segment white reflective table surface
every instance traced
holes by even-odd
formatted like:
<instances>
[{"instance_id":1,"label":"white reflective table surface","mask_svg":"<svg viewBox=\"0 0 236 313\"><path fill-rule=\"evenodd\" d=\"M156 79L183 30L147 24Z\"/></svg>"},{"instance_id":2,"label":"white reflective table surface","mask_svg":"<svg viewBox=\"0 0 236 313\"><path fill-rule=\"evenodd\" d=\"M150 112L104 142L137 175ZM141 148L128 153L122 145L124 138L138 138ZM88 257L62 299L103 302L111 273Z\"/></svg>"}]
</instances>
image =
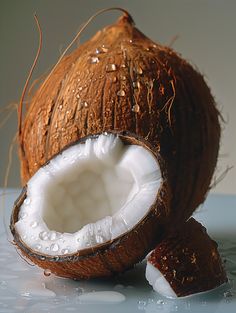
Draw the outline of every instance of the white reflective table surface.
<instances>
[{"instance_id":1,"label":"white reflective table surface","mask_svg":"<svg viewBox=\"0 0 236 313\"><path fill-rule=\"evenodd\" d=\"M209 195L204 205L199 209L195 216L207 229L209 234L218 242L220 252L225 263L229 280L228 284L208 293L183 299L173 300L164 298L154 292L145 279L145 263L138 264L134 269L119 276L109 279L85 281L76 281L59 278L53 275L45 276L42 270L31 264L27 264L20 256L10 242L11 238L8 229L9 217L14 200L18 197L19 191L7 190L7 195L0 198L1 203L0 240L0 313L15 313L19 312L30 313L48 312L52 313L77 312L85 313L94 312L99 313L134 312L161 313L174 312L188 312L231 313L236 312L236 196L214 195ZM5 210L5 218L3 214L3 206Z\"/></svg>"}]
</instances>

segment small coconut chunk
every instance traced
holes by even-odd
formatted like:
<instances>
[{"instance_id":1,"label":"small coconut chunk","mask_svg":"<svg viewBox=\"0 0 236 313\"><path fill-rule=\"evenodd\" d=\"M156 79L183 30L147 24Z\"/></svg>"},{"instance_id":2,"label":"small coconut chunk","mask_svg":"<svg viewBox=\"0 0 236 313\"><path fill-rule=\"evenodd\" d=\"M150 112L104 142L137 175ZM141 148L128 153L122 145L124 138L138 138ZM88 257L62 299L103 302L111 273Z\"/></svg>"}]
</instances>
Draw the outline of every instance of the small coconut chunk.
<instances>
[{"instance_id":1,"label":"small coconut chunk","mask_svg":"<svg viewBox=\"0 0 236 313\"><path fill-rule=\"evenodd\" d=\"M164 276L158 269L148 261L147 263L146 270L146 278L155 291L164 296L170 298L176 298L177 296L176 294L169 283Z\"/></svg>"},{"instance_id":2,"label":"small coconut chunk","mask_svg":"<svg viewBox=\"0 0 236 313\"><path fill-rule=\"evenodd\" d=\"M95 137L88 138L85 142L76 144L66 149L37 171L27 184L27 196L20 208L18 220L15 225L16 229L24 243L36 251L51 255L60 255L77 252L82 249L89 248L109 241L129 231L146 215L155 201L162 179L160 170L157 160L151 152L142 146L134 145L125 145L119 137L112 134L106 134Z\"/></svg>"},{"instance_id":3,"label":"small coconut chunk","mask_svg":"<svg viewBox=\"0 0 236 313\"><path fill-rule=\"evenodd\" d=\"M181 228L178 232L174 231L161 242L147 257L146 278L155 291L164 296L172 298L188 296L210 290L219 286L228 281L217 249L217 244L208 235L205 228L191 217Z\"/></svg>"}]
</instances>

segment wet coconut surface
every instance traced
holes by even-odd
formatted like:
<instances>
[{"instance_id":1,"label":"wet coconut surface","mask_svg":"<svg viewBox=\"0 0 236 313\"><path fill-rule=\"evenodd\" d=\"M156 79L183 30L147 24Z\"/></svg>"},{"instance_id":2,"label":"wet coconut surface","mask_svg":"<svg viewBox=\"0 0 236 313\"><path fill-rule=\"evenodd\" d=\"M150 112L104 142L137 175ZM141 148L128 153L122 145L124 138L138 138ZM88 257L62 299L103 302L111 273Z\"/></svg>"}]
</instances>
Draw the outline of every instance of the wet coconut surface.
<instances>
[{"instance_id":1,"label":"wet coconut surface","mask_svg":"<svg viewBox=\"0 0 236 313\"><path fill-rule=\"evenodd\" d=\"M0 259L0 313L24 313L47 312L58 313L83 311L84 312L115 312L127 311L131 313L136 312L168 312L172 311L179 312L212 312L216 311L230 313L235 312L236 298L236 272L235 229L234 225L235 215L235 197L210 195L203 208L194 217L199 220L207 227L211 236L218 242L220 251L230 280L228 285L197 297L192 297L180 300L171 300L162 297L152 290L145 278L145 263L139 264L132 270L108 280L104 279L85 281L76 281L56 277L47 270L43 271L35 266L27 264L17 253L13 245L9 244L1 219L0 228L0 244L1 248ZM5 204L8 224L12 205L18 191L5 197ZM226 208L223 214L222 207Z\"/></svg>"}]
</instances>

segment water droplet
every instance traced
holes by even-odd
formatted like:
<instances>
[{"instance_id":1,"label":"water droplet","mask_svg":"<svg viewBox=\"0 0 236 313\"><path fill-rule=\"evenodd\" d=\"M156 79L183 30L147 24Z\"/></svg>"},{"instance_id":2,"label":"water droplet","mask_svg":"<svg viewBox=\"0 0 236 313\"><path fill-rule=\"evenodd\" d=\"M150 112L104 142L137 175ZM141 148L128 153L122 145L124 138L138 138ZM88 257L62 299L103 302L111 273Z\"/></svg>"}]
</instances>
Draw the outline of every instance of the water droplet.
<instances>
[{"instance_id":1,"label":"water droplet","mask_svg":"<svg viewBox=\"0 0 236 313\"><path fill-rule=\"evenodd\" d=\"M233 294L231 290L227 290L229 291L224 292L223 296L224 294L224 298L228 298L233 296Z\"/></svg>"},{"instance_id":2,"label":"water droplet","mask_svg":"<svg viewBox=\"0 0 236 313\"><path fill-rule=\"evenodd\" d=\"M24 219L29 215L25 212L22 212L20 215L20 219Z\"/></svg>"},{"instance_id":3,"label":"water droplet","mask_svg":"<svg viewBox=\"0 0 236 313\"><path fill-rule=\"evenodd\" d=\"M163 305L164 303L164 301L160 299L161 300L157 300L156 303L156 304L161 305L159 304Z\"/></svg>"},{"instance_id":4,"label":"water droplet","mask_svg":"<svg viewBox=\"0 0 236 313\"><path fill-rule=\"evenodd\" d=\"M26 198L24 201L24 203L25 205L29 205L31 201L29 198Z\"/></svg>"},{"instance_id":5,"label":"water droplet","mask_svg":"<svg viewBox=\"0 0 236 313\"><path fill-rule=\"evenodd\" d=\"M125 95L125 91L123 90L119 90L117 93L118 96L124 97Z\"/></svg>"},{"instance_id":6,"label":"water droplet","mask_svg":"<svg viewBox=\"0 0 236 313\"><path fill-rule=\"evenodd\" d=\"M34 228L38 226L38 222L34 221L33 220L30 224L31 227Z\"/></svg>"},{"instance_id":7,"label":"water droplet","mask_svg":"<svg viewBox=\"0 0 236 313\"><path fill-rule=\"evenodd\" d=\"M63 106L64 105L59 105L59 110L62 110Z\"/></svg>"},{"instance_id":8,"label":"water droplet","mask_svg":"<svg viewBox=\"0 0 236 313\"><path fill-rule=\"evenodd\" d=\"M34 249L39 251L40 249L41 251L42 246L40 244L36 244L34 247Z\"/></svg>"},{"instance_id":9,"label":"water droplet","mask_svg":"<svg viewBox=\"0 0 236 313\"><path fill-rule=\"evenodd\" d=\"M101 47L97 48L95 52L96 52L96 54L104 53L108 52L108 47L107 49L104 45Z\"/></svg>"},{"instance_id":10,"label":"water droplet","mask_svg":"<svg viewBox=\"0 0 236 313\"><path fill-rule=\"evenodd\" d=\"M121 68L126 68L126 64L122 63L124 64L121 64Z\"/></svg>"},{"instance_id":11,"label":"water droplet","mask_svg":"<svg viewBox=\"0 0 236 313\"><path fill-rule=\"evenodd\" d=\"M64 255L69 253L69 249L65 249L67 248L63 249L62 248L61 253Z\"/></svg>"},{"instance_id":12,"label":"water droplet","mask_svg":"<svg viewBox=\"0 0 236 313\"><path fill-rule=\"evenodd\" d=\"M78 95L77 93L76 98L79 99L80 97L79 93Z\"/></svg>"},{"instance_id":13,"label":"water droplet","mask_svg":"<svg viewBox=\"0 0 236 313\"><path fill-rule=\"evenodd\" d=\"M78 90L81 91L82 91L83 87L79 87Z\"/></svg>"},{"instance_id":14,"label":"water droplet","mask_svg":"<svg viewBox=\"0 0 236 313\"><path fill-rule=\"evenodd\" d=\"M40 260L45 261L46 259L46 257L44 256L40 256Z\"/></svg>"},{"instance_id":15,"label":"water droplet","mask_svg":"<svg viewBox=\"0 0 236 313\"><path fill-rule=\"evenodd\" d=\"M31 293L30 295L30 292L22 292L20 295L24 297L30 297Z\"/></svg>"},{"instance_id":16,"label":"water droplet","mask_svg":"<svg viewBox=\"0 0 236 313\"><path fill-rule=\"evenodd\" d=\"M106 67L106 72L112 72L117 70L117 68L116 64L107 64Z\"/></svg>"},{"instance_id":17,"label":"water droplet","mask_svg":"<svg viewBox=\"0 0 236 313\"><path fill-rule=\"evenodd\" d=\"M138 309L140 310L144 310L146 306L147 302L146 304L146 301L142 300L139 300L138 303Z\"/></svg>"},{"instance_id":18,"label":"water droplet","mask_svg":"<svg viewBox=\"0 0 236 313\"><path fill-rule=\"evenodd\" d=\"M153 48L157 48L157 45L153 44L152 46Z\"/></svg>"},{"instance_id":19,"label":"water droplet","mask_svg":"<svg viewBox=\"0 0 236 313\"><path fill-rule=\"evenodd\" d=\"M46 276L47 277L51 275L51 270L49 269L45 269L44 272L44 276Z\"/></svg>"},{"instance_id":20,"label":"water droplet","mask_svg":"<svg viewBox=\"0 0 236 313\"><path fill-rule=\"evenodd\" d=\"M143 74L143 71L141 67L139 65L136 69L136 73L140 75Z\"/></svg>"},{"instance_id":21,"label":"water droplet","mask_svg":"<svg viewBox=\"0 0 236 313\"><path fill-rule=\"evenodd\" d=\"M113 83L117 82L117 77L115 77L117 76L113 77L112 81Z\"/></svg>"},{"instance_id":22,"label":"water droplet","mask_svg":"<svg viewBox=\"0 0 236 313\"><path fill-rule=\"evenodd\" d=\"M55 243L54 243L50 246L50 250L54 252L57 252L59 249L59 245Z\"/></svg>"},{"instance_id":23,"label":"water droplet","mask_svg":"<svg viewBox=\"0 0 236 313\"><path fill-rule=\"evenodd\" d=\"M138 89L140 89L140 82L138 81L134 81L133 84L133 88Z\"/></svg>"},{"instance_id":24,"label":"water droplet","mask_svg":"<svg viewBox=\"0 0 236 313\"><path fill-rule=\"evenodd\" d=\"M108 51L109 49L104 45L102 45L101 49L103 53L109 52Z\"/></svg>"},{"instance_id":25,"label":"water droplet","mask_svg":"<svg viewBox=\"0 0 236 313\"><path fill-rule=\"evenodd\" d=\"M49 235L48 232L44 231L43 231L39 233L39 238L43 240L48 240L49 239Z\"/></svg>"},{"instance_id":26,"label":"water droplet","mask_svg":"<svg viewBox=\"0 0 236 313\"><path fill-rule=\"evenodd\" d=\"M75 90L73 88L72 93L75 93Z\"/></svg>"},{"instance_id":27,"label":"water droplet","mask_svg":"<svg viewBox=\"0 0 236 313\"><path fill-rule=\"evenodd\" d=\"M97 57L91 57L91 63L94 64L99 63L99 58Z\"/></svg>"},{"instance_id":28,"label":"water droplet","mask_svg":"<svg viewBox=\"0 0 236 313\"><path fill-rule=\"evenodd\" d=\"M119 78L123 81L125 81L127 79L126 76L122 76Z\"/></svg>"},{"instance_id":29,"label":"water droplet","mask_svg":"<svg viewBox=\"0 0 236 313\"><path fill-rule=\"evenodd\" d=\"M133 106L132 109L133 112L138 113L140 110L139 104L138 106L137 104Z\"/></svg>"},{"instance_id":30,"label":"water droplet","mask_svg":"<svg viewBox=\"0 0 236 313\"><path fill-rule=\"evenodd\" d=\"M134 41L131 39L128 41L131 43Z\"/></svg>"},{"instance_id":31,"label":"water droplet","mask_svg":"<svg viewBox=\"0 0 236 313\"><path fill-rule=\"evenodd\" d=\"M96 235L96 242L99 243L103 243L103 237L99 235Z\"/></svg>"},{"instance_id":32,"label":"water droplet","mask_svg":"<svg viewBox=\"0 0 236 313\"><path fill-rule=\"evenodd\" d=\"M51 231L53 232L50 232L49 237L50 240L55 240L57 237L57 233L55 231Z\"/></svg>"},{"instance_id":33,"label":"water droplet","mask_svg":"<svg viewBox=\"0 0 236 313\"><path fill-rule=\"evenodd\" d=\"M7 282L3 280L1 281L0 282L0 287L3 289L5 289L7 285Z\"/></svg>"}]
</instances>

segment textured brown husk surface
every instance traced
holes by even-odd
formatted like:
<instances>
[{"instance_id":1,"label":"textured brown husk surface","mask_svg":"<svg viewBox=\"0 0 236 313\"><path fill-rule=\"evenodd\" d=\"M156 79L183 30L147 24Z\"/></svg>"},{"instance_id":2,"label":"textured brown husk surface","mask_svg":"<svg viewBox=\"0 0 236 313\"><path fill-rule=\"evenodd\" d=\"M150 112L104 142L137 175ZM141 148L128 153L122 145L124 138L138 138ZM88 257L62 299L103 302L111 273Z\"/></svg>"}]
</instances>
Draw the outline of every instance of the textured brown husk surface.
<instances>
[{"instance_id":1,"label":"textured brown husk surface","mask_svg":"<svg viewBox=\"0 0 236 313\"><path fill-rule=\"evenodd\" d=\"M213 97L201 74L171 49L155 43L146 37L135 27L128 16L124 15L116 23L101 30L91 39L80 46L70 54L65 56L48 78L39 88L31 100L24 118L22 130L19 137L22 181L24 185L28 180L44 163L70 144L88 136L106 132L121 133L127 132L146 140L154 154L159 153L162 161L160 165L164 182L159 192L159 199L150 214L146 218L145 223L140 223L135 230L96 252L87 254L86 258L82 257L79 263L74 262L74 269L64 261L51 261L50 265L58 275L68 277L68 272L75 277L105 276L115 272L123 271L141 259L161 237L160 230L165 223L164 228L178 226L189 217L198 205L204 201L216 164L219 146L220 130L217 111ZM42 267L47 268L48 264L24 245L19 238L14 238L24 254ZM112 266L106 266L105 258L111 260ZM97 264L97 272L88 266ZM12 223L16 222L18 216L13 214L15 218ZM81 268L79 275L76 266ZM13 226L12 231L17 236Z\"/></svg>"},{"instance_id":2,"label":"textured brown husk surface","mask_svg":"<svg viewBox=\"0 0 236 313\"><path fill-rule=\"evenodd\" d=\"M211 239L202 225L192 218L184 224L179 232L174 232L164 239L149 256L148 261L157 268L165 277L175 292L179 297L209 290L214 288L228 281L222 264L220 256L217 249L217 243Z\"/></svg>"}]
</instances>

